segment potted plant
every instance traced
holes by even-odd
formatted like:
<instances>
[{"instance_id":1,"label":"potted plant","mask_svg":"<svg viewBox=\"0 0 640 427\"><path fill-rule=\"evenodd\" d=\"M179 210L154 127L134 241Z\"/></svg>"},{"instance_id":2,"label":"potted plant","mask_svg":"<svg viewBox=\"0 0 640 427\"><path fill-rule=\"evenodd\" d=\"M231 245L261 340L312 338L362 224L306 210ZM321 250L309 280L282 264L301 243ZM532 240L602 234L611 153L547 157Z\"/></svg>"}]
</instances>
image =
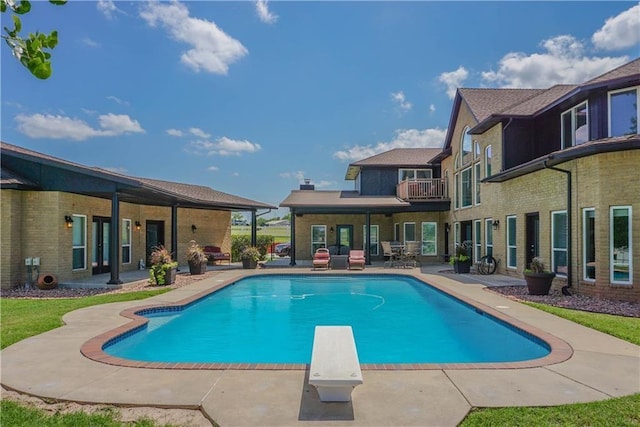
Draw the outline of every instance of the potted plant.
<instances>
[{"instance_id":1,"label":"potted plant","mask_svg":"<svg viewBox=\"0 0 640 427\"><path fill-rule=\"evenodd\" d=\"M529 268L524 270L524 276L528 289L530 295L548 295L553 280L556 274L550 271L545 269L545 265L543 261L540 257L534 257L529 265Z\"/></svg>"},{"instance_id":2,"label":"potted plant","mask_svg":"<svg viewBox=\"0 0 640 427\"><path fill-rule=\"evenodd\" d=\"M203 248L199 246L195 240L191 240L187 249L186 257L191 275L196 275L205 274L207 267L208 259L204 252Z\"/></svg>"},{"instance_id":3,"label":"potted plant","mask_svg":"<svg viewBox=\"0 0 640 427\"><path fill-rule=\"evenodd\" d=\"M153 285L165 285L174 284L177 272L178 262L173 261L171 253L164 246L160 245L161 246L154 247L150 259L151 263L150 272L150 280Z\"/></svg>"},{"instance_id":4,"label":"potted plant","mask_svg":"<svg viewBox=\"0 0 640 427\"><path fill-rule=\"evenodd\" d=\"M253 269L257 268L257 263L261 258L261 254L258 248L254 246L250 246L243 249L240 255L243 264L243 268L248 269Z\"/></svg>"},{"instance_id":5,"label":"potted plant","mask_svg":"<svg viewBox=\"0 0 640 427\"><path fill-rule=\"evenodd\" d=\"M469 273L471 265L471 259L468 253L468 249L469 243L465 241L459 244L456 244L455 254L449 258L449 264L453 265L455 273L462 274Z\"/></svg>"}]
</instances>

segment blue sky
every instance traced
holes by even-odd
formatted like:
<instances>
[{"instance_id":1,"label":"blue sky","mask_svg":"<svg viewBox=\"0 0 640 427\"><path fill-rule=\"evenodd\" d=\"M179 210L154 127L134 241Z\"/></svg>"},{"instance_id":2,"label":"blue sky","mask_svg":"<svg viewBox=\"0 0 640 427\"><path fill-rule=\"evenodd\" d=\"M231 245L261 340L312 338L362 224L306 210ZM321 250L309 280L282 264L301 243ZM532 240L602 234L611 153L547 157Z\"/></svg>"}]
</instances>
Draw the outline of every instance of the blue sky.
<instances>
[{"instance_id":1,"label":"blue sky","mask_svg":"<svg viewBox=\"0 0 640 427\"><path fill-rule=\"evenodd\" d=\"M89 166L97 166L130 175L209 186L221 191L277 205L307 177L319 189L353 189L353 182L343 180L348 163L397 147L442 147L456 87L497 87L543 88L560 83L579 83L636 58L640 52L640 5L636 2L380 2L209 1L187 2L71 2L62 7L34 1L31 13L23 16L23 32L59 30L59 44L53 52L53 76L46 81L37 80L13 58L6 44L2 44L1 140ZM9 25L9 14L2 14L2 26Z\"/></svg>"}]
</instances>

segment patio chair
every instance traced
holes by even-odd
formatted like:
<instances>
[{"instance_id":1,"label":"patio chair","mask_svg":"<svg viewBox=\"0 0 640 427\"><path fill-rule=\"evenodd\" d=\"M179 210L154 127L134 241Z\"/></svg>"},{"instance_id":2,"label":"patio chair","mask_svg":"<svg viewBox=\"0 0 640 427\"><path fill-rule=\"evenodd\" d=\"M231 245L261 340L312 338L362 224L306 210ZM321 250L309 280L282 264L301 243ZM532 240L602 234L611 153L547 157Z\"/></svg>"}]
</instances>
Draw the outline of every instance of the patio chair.
<instances>
[{"instance_id":1,"label":"patio chair","mask_svg":"<svg viewBox=\"0 0 640 427\"><path fill-rule=\"evenodd\" d=\"M391 246L391 242L387 241L380 241L383 253L385 259L384 263L384 267L388 266L393 268L397 263L399 259L397 252L393 251Z\"/></svg>"},{"instance_id":2,"label":"patio chair","mask_svg":"<svg viewBox=\"0 0 640 427\"><path fill-rule=\"evenodd\" d=\"M415 268L417 265L421 265L419 258L420 252L420 247L419 242L410 241L405 243L404 260L405 265L412 264Z\"/></svg>"},{"instance_id":3,"label":"patio chair","mask_svg":"<svg viewBox=\"0 0 640 427\"><path fill-rule=\"evenodd\" d=\"M351 250L349 254L348 263L348 268L350 269L353 267L358 267L363 270L365 269L365 255L363 250Z\"/></svg>"},{"instance_id":4,"label":"patio chair","mask_svg":"<svg viewBox=\"0 0 640 427\"><path fill-rule=\"evenodd\" d=\"M329 269L330 263L330 253L328 249L324 248L318 248L315 253L313 257L313 268L316 269L318 268Z\"/></svg>"}]
</instances>

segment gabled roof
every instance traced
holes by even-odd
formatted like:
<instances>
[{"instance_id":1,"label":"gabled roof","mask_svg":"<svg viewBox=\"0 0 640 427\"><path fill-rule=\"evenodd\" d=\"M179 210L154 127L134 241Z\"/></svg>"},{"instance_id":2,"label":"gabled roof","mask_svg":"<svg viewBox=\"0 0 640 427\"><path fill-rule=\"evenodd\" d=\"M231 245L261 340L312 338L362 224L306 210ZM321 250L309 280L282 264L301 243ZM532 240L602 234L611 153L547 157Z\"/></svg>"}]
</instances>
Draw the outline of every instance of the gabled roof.
<instances>
[{"instance_id":1,"label":"gabled roof","mask_svg":"<svg viewBox=\"0 0 640 427\"><path fill-rule=\"evenodd\" d=\"M120 195L120 200L140 204L167 206L175 205L196 208L234 210L275 209L275 206L228 194L204 186L128 176L100 168L86 166L3 142L0 142L2 157L2 188L16 188L17 184L38 190L63 191L111 199L112 192L117 191ZM47 170L49 180L44 176ZM61 179L51 179L52 176Z\"/></svg>"},{"instance_id":2,"label":"gabled roof","mask_svg":"<svg viewBox=\"0 0 640 427\"><path fill-rule=\"evenodd\" d=\"M385 167L424 167L430 165L433 159L441 152L441 148L396 148L358 161L350 164L345 177L346 180L354 180L358 175L362 167L374 166Z\"/></svg>"},{"instance_id":3,"label":"gabled roof","mask_svg":"<svg viewBox=\"0 0 640 427\"><path fill-rule=\"evenodd\" d=\"M482 133L505 118L520 117L534 117L545 112L572 97L596 88L619 85L628 82L638 81L640 85L640 57L630 62L581 84L571 85L556 85L546 89L495 89L479 88L475 89L461 88L456 92L443 151L447 151L451 144L452 135L462 102L467 104L477 123L470 131L474 134Z\"/></svg>"}]
</instances>

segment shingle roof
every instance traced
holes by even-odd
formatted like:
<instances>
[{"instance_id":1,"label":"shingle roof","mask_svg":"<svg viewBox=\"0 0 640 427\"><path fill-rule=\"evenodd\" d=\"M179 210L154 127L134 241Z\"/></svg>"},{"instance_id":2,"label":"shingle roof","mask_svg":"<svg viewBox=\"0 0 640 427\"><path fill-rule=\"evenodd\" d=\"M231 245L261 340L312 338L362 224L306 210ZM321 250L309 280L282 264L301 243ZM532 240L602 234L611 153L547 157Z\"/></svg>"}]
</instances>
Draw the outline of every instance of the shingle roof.
<instances>
[{"instance_id":1,"label":"shingle roof","mask_svg":"<svg viewBox=\"0 0 640 427\"><path fill-rule=\"evenodd\" d=\"M401 207L410 206L410 203L401 200L394 196L361 196L355 191L335 191L313 190L293 190L285 200L280 203L280 207L322 207L335 208L339 207L348 208L374 208Z\"/></svg>"},{"instance_id":2,"label":"shingle roof","mask_svg":"<svg viewBox=\"0 0 640 427\"><path fill-rule=\"evenodd\" d=\"M489 117L493 114L497 113L542 93L544 89L497 89L475 88L461 88L457 91L469 107L477 122L481 122Z\"/></svg>"},{"instance_id":3,"label":"shingle roof","mask_svg":"<svg viewBox=\"0 0 640 427\"><path fill-rule=\"evenodd\" d=\"M82 174L97 176L104 179L126 185L133 189L149 190L180 200L184 200L196 205L201 204L209 207L217 205L228 208L243 208L272 209L277 207L268 204L221 192L205 186L142 178L129 176L96 167L89 167L3 142L0 142L0 146L3 156L16 155L30 161L46 163L55 167L61 167ZM6 173L8 178L25 180L17 171L6 170L3 164L3 185ZM32 187L36 184L28 182Z\"/></svg>"},{"instance_id":4,"label":"shingle roof","mask_svg":"<svg viewBox=\"0 0 640 427\"><path fill-rule=\"evenodd\" d=\"M590 86L595 84L599 84L605 82L618 79L640 74L640 58L636 58L636 59L619 67L612 70L594 78L582 84L581 86Z\"/></svg>"},{"instance_id":5,"label":"shingle roof","mask_svg":"<svg viewBox=\"0 0 640 427\"><path fill-rule=\"evenodd\" d=\"M550 104L563 97L573 90L577 88L577 85L557 85L545 90L544 90L528 99L525 100L496 113L515 116L523 115L525 116L535 114L542 110Z\"/></svg>"},{"instance_id":6,"label":"shingle roof","mask_svg":"<svg viewBox=\"0 0 640 427\"><path fill-rule=\"evenodd\" d=\"M441 152L441 148L396 148L367 158L353 163L350 165L357 166L392 166L396 167L401 166L423 166L429 164L432 159Z\"/></svg>"}]
</instances>

